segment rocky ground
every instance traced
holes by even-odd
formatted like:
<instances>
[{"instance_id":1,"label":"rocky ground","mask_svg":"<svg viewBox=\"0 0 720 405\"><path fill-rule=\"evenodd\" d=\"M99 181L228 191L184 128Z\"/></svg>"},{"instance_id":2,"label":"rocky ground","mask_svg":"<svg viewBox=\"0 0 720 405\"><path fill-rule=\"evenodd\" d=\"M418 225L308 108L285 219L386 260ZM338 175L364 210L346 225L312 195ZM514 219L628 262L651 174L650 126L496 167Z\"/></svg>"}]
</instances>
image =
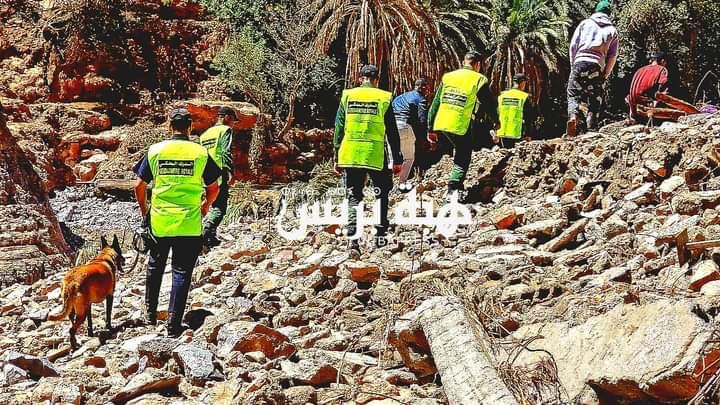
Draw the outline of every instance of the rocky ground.
<instances>
[{"instance_id":1,"label":"rocky ground","mask_svg":"<svg viewBox=\"0 0 720 405\"><path fill-rule=\"evenodd\" d=\"M0 402L145 403L391 404L680 403L716 403L719 352L716 319L720 305L720 249L696 244L720 238L720 184L716 182L718 118L705 116L647 131L644 127L612 128L568 142L563 140L527 142L512 151L498 149L475 152L469 183L473 223L449 240L433 233L424 239L416 228L398 227L405 243L375 250L366 245L359 261L348 258L345 242L327 230L316 229L302 242L289 242L278 236L271 218L243 219L221 228L222 245L202 257L194 273L186 321L191 328L178 339L165 338L162 322L156 327L142 325L144 262L118 278L111 331L103 330L103 306L93 308L97 337L89 338L81 328L79 351L70 352L66 334L69 322L44 322L48 311L60 306L61 273L28 285L15 285L0 291L0 345L3 349ZM96 217L97 210L112 212L125 220L135 216L133 203L96 198L86 191L74 189L58 194L51 202L70 229L112 230L115 216ZM418 179L419 191L441 204L451 161L446 158ZM160 319L165 319L170 282L168 273L163 283ZM690 246L679 261L677 236L685 231ZM135 253L127 252L126 261L133 263Z\"/></svg>"}]
</instances>

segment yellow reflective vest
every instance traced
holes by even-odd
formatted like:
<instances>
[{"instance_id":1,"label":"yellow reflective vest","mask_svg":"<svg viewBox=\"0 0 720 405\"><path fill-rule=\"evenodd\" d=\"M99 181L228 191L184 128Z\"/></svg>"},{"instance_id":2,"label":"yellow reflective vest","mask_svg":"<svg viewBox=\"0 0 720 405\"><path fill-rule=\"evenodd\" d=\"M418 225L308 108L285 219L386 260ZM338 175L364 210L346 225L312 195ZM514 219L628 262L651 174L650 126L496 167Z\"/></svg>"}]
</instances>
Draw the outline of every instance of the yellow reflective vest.
<instances>
[{"instance_id":1,"label":"yellow reflective vest","mask_svg":"<svg viewBox=\"0 0 720 405\"><path fill-rule=\"evenodd\" d=\"M474 115L477 110L477 94L480 88L487 84L488 80L485 76L470 69L464 68L445 74L442 79L442 91L440 97L440 102L433 126L433 131L441 131L460 136L465 135L468 131L472 122Z\"/></svg>"},{"instance_id":2,"label":"yellow reflective vest","mask_svg":"<svg viewBox=\"0 0 720 405\"><path fill-rule=\"evenodd\" d=\"M224 169L224 163L222 157L222 151L218 150L217 146L219 137L231 128L225 125L216 125L205 131L200 137L200 144L208 150L208 152L220 169Z\"/></svg>"},{"instance_id":3,"label":"yellow reflective vest","mask_svg":"<svg viewBox=\"0 0 720 405\"><path fill-rule=\"evenodd\" d=\"M511 89L502 93L498 98L498 112L500 124L500 128L497 134L499 137L515 139L521 139L523 130L524 108L526 102L530 94L518 89Z\"/></svg>"},{"instance_id":4,"label":"yellow reflective vest","mask_svg":"<svg viewBox=\"0 0 720 405\"><path fill-rule=\"evenodd\" d=\"M148 161L153 177L154 185L151 199L150 224L153 234L157 237L200 236L202 232L202 220L201 207L204 190L203 174L209 158L208 153L205 148L193 142L184 140L168 140L152 145L148 150Z\"/></svg>"},{"instance_id":5,"label":"yellow reflective vest","mask_svg":"<svg viewBox=\"0 0 720 405\"><path fill-rule=\"evenodd\" d=\"M344 135L338 153L338 166L345 167L365 168L379 171L383 169L385 146L385 115L390 107L392 99L392 93L372 87L359 87L343 91L341 102L345 112L345 122Z\"/></svg>"}]
</instances>

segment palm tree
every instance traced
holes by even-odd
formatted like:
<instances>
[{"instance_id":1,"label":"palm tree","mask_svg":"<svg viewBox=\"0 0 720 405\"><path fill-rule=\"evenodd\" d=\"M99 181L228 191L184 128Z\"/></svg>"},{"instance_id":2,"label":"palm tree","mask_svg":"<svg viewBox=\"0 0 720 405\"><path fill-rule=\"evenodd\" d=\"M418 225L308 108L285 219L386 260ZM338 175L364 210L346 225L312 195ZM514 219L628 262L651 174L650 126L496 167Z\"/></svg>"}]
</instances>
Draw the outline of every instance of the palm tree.
<instances>
[{"instance_id":1,"label":"palm tree","mask_svg":"<svg viewBox=\"0 0 720 405\"><path fill-rule=\"evenodd\" d=\"M348 83L356 82L360 66L366 63L375 64L388 79L390 88L400 91L411 87L414 80L419 77L425 77L432 83L437 82L443 72L456 65L460 55L464 53L470 40L468 33L472 31L472 18L482 18L484 9L479 6L479 0L460 1L456 0L430 0L425 3L417 0L315 0L319 10L313 22L319 28L316 43L324 52L328 52L340 33L345 32L345 50L347 54L346 76ZM457 7L470 2L471 7L461 8Z\"/></svg>"},{"instance_id":2,"label":"palm tree","mask_svg":"<svg viewBox=\"0 0 720 405\"><path fill-rule=\"evenodd\" d=\"M498 92L511 86L513 74L524 72L528 78L528 90L533 96L533 101L537 103L546 87L546 83L549 73L558 71L559 62L567 52L567 29L569 25L565 3L561 1L550 3L546 0L492 0L491 17L491 29L494 39L494 51L488 59L491 84L493 91Z\"/></svg>"}]
</instances>

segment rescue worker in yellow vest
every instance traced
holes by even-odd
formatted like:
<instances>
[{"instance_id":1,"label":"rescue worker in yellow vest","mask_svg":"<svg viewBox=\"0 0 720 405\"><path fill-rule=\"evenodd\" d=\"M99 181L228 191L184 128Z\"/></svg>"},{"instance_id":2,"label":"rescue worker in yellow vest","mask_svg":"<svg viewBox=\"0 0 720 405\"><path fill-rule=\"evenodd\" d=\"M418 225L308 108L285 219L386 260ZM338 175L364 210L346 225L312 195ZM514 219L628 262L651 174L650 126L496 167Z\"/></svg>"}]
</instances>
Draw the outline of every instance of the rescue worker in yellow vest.
<instances>
[{"instance_id":1,"label":"rescue worker in yellow vest","mask_svg":"<svg viewBox=\"0 0 720 405\"><path fill-rule=\"evenodd\" d=\"M513 80L514 86L512 89L502 92L498 98L498 105L499 127L498 132L493 131L493 139L495 143L500 143L501 146L509 149L514 147L516 143L522 140L525 134L529 136L532 123L532 106L529 99L529 94L525 92L527 85L527 79L524 74L520 73L514 76Z\"/></svg>"},{"instance_id":2,"label":"rescue worker in yellow vest","mask_svg":"<svg viewBox=\"0 0 720 405\"><path fill-rule=\"evenodd\" d=\"M210 157L206 149L188 139L192 123L190 113L185 109L174 109L170 115L170 126L173 134L171 139L152 145L143 159L135 166L134 171L138 178L135 188L135 193L143 218L148 213L147 198L147 185L152 182L153 186L150 201L148 226L156 242L151 246L147 271L145 297L147 323L154 325L157 321L157 308L162 279L169 253L172 249L172 287L169 300L167 331L169 337L178 337L182 331L182 322L193 270L202 246L202 219L218 195L219 189L217 182L221 175L221 170Z\"/></svg>"},{"instance_id":3,"label":"rescue worker in yellow vest","mask_svg":"<svg viewBox=\"0 0 720 405\"><path fill-rule=\"evenodd\" d=\"M232 123L238 119L235 112L231 107L223 106L218 111L218 123L204 132L200 137L200 144L208 150L210 156L222 171L222 176L219 187L219 194L203 221L203 240L206 246L210 248L221 244L216 235L217 229L226 214L229 195L229 188L233 181L232 175L233 171L232 142Z\"/></svg>"},{"instance_id":4,"label":"rescue worker in yellow vest","mask_svg":"<svg viewBox=\"0 0 720 405\"><path fill-rule=\"evenodd\" d=\"M435 96L428 115L428 141L434 148L437 144L441 146L443 153L454 151L454 165L448 183L448 200L455 198L461 202L465 201L464 188L464 182L471 159L473 149L479 138L480 124L483 118L489 121L493 126L497 121L497 111L496 100L490 93L487 78L479 72L481 68L481 55L474 51L470 51L465 55L463 68L445 74Z\"/></svg>"},{"instance_id":5,"label":"rescue worker in yellow vest","mask_svg":"<svg viewBox=\"0 0 720 405\"><path fill-rule=\"evenodd\" d=\"M375 197L380 200L380 224L376 226L375 243L378 248L387 245L386 235L389 225L388 216L389 194L393 184L392 175L400 173L403 160L400 150L400 141L392 105L392 94L377 88L378 84L378 69L372 65L366 65L361 69L362 83L358 88L344 90L336 117L334 144L336 159L335 169L339 173L344 171L344 182L348 193L349 207L347 232L350 237L357 233L357 206L363 199L363 192L368 175L375 189ZM350 256L358 257L360 252L358 239L350 240ZM389 166L389 158L385 143L389 144L393 163L391 172Z\"/></svg>"}]
</instances>

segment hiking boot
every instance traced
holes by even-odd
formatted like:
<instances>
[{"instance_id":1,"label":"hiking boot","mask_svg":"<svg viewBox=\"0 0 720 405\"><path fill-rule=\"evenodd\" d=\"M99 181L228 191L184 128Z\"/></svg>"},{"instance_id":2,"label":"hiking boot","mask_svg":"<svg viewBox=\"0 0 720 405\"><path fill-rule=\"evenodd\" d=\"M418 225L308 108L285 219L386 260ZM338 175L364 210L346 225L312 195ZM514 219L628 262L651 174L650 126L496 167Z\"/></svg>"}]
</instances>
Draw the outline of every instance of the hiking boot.
<instances>
[{"instance_id":1,"label":"hiking boot","mask_svg":"<svg viewBox=\"0 0 720 405\"><path fill-rule=\"evenodd\" d=\"M566 128L566 136L570 138L575 137L577 134L577 122L576 118L573 117L567 121Z\"/></svg>"},{"instance_id":2,"label":"hiking boot","mask_svg":"<svg viewBox=\"0 0 720 405\"><path fill-rule=\"evenodd\" d=\"M206 238L205 244L210 248L212 248L220 245L222 243L221 242L214 233Z\"/></svg>"},{"instance_id":3,"label":"hiking boot","mask_svg":"<svg viewBox=\"0 0 720 405\"><path fill-rule=\"evenodd\" d=\"M586 116L586 125L587 131L591 131L595 129L596 119L595 120L596 114L593 112L588 112Z\"/></svg>"}]
</instances>

